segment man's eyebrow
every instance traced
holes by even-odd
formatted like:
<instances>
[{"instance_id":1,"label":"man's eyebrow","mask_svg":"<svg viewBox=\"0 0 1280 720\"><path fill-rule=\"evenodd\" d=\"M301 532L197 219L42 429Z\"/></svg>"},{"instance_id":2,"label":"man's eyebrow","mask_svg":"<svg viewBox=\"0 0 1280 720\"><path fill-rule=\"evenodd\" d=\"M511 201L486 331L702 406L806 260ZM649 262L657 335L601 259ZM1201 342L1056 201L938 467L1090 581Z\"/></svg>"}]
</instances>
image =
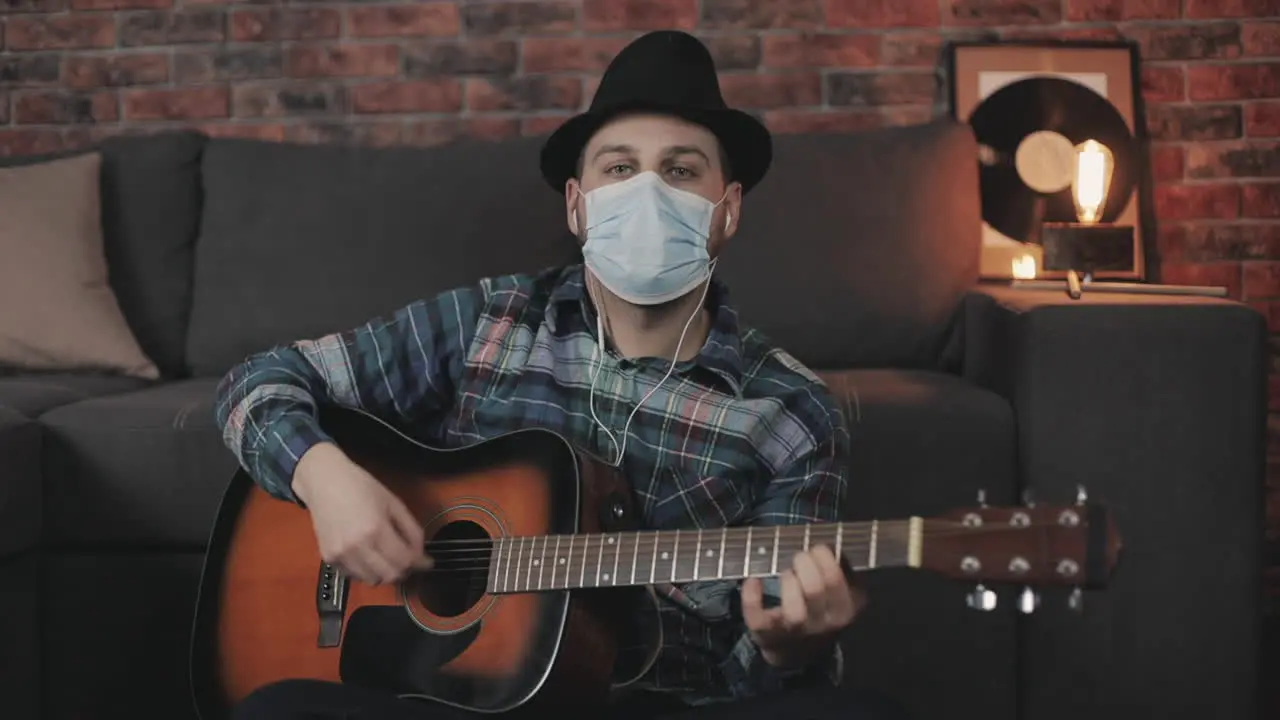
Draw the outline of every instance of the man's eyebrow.
<instances>
[{"instance_id":1,"label":"man's eyebrow","mask_svg":"<svg viewBox=\"0 0 1280 720\"><path fill-rule=\"evenodd\" d=\"M594 161L605 155L614 153L623 154L634 154L636 150L632 147L624 144L604 145L592 156Z\"/></svg>"},{"instance_id":2,"label":"man's eyebrow","mask_svg":"<svg viewBox=\"0 0 1280 720\"><path fill-rule=\"evenodd\" d=\"M680 145L678 146L671 146L665 149L664 156L669 158L681 155L690 154L695 154L703 158L704 161L710 164L710 159L706 153L699 147L690 145Z\"/></svg>"}]
</instances>

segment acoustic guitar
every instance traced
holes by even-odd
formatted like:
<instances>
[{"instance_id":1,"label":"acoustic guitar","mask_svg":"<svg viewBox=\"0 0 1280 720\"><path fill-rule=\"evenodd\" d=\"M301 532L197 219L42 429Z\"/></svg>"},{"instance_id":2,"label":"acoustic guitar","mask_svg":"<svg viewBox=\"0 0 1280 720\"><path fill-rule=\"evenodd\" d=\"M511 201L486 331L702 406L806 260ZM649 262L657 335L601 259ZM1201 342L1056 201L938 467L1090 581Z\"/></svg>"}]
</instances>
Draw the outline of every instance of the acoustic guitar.
<instances>
[{"instance_id":1,"label":"acoustic guitar","mask_svg":"<svg viewBox=\"0 0 1280 720\"><path fill-rule=\"evenodd\" d=\"M203 568L192 641L191 678L196 709L204 720L216 718L257 688L281 679L314 678L364 685L402 696L425 698L477 712L592 705L644 675L662 642L655 589L670 583L772 576L787 568L793 554L822 543L831 547L852 572L894 567L927 569L961 581L1085 587L1103 585L1117 561L1121 543L1107 511L1095 503L1055 506L963 508L941 516L786 526L752 526L654 531L640 528L627 485L617 470L549 430L522 429L463 449L435 450L363 412L324 407L319 422L345 453L400 497L425 528L426 550L436 565L397 584L371 586L355 581L321 558L307 510L267 496L242 470L232 478L216 518Z\"/></svg>"}]
</instances>

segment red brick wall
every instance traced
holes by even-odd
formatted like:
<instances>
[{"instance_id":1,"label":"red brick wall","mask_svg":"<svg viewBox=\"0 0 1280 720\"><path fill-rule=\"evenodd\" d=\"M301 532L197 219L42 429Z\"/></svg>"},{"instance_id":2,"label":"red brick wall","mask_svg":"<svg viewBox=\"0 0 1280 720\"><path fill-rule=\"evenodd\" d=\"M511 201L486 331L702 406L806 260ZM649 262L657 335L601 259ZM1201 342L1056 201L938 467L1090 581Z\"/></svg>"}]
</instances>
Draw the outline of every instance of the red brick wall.
<instances>
[{"instance_id":1,"label":"red brick wall","mask_svg":"<svg viewBox=\"0 0 1280 720\"><path fill-rule=\"evenodd\" d=\"M1280 0L542 0L391 3L356 2L232 3L203 0L5 0L0 8L0 154L48 150L82 143L102 134L194 123L214 132L283 139L428 144L464 134L493 138L546 131L589 100L595 80L611 55L636 31L667 26L694 30L709 40L722 70L729 103L762 111L770 126L782 132L818 128L848 130L923 120L939 110L942 95L935 71L939 45L946 37L1135 37L1144 49L1143 91L1149 104L1163 277L1166 281L1220 284L1260 309L1280 331ZM1280 418L1273 421L1272 526L1280 531ZM1280 412L1280 380L1270 392L1272 407Z\"/></svg>"}]
</instances>

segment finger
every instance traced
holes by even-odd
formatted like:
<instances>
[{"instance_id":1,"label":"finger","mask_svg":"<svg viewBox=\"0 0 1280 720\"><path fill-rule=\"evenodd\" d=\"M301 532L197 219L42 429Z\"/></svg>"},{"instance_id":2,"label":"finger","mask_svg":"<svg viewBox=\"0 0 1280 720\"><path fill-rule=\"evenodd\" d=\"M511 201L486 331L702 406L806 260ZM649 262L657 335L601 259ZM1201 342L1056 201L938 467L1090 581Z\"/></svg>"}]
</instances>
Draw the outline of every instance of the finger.
<instances>
[{"instance_id":1,"label":"finger","mask_svg":"<svg viewBox=\"0 0 1280 720\"><path fill-rule=\"evenodd\" d=\"M794 571L787 571L780 577L781 591L781 619L784 627L793 630L803 627L808 617L808 610L803 591Z\"/></svg>"},{"instance_id":2,"label":"finger","mask_svg":"<svg viewBox=\"0 0 1280 720\"><path fill-rule=\"evenodd\" d=\"M373 578L371 583L376 585L393 582L398 579L399 572L391 560L383 555L376 545L366 545L359 550L359 562L366 568Z\"/></svg>"},{"instance_id":3,"label":"finger","mask_svg":"<svg viewBox=\"0 0 1280 720\"><path fill-rule=\"evenodd\" d=\"M405 505L397 499L391 503L390 515L394 528L410 547L412 556L409 566L419 569L430 569L433 564L430 558L424 552L424 531L421 524Z\"/></svg>"},{"instance_id":4,"label":"finger","mask_svg":"<svg viewBox=\"0 0 1280 720\"><path fill-rule=\"evenodd\" d=\"M373 547L377 554L385 560L394 572L394 577L387 580L398 580L402 578L420 556L421 552L415 552L415 548L405 540L392 524L388 523L378 535Z\"/></svg>"},{"instance_id":5,"label":"finger","mask_svg":"<svg viewBox=\"0 0 1280 720\"><path fill-rule=\"evenodd\" d=\"M823 574L811 552L797 554L793 561L793 571L797 579L806 604L808 620L820 620L826 616L828 601L828 591Z\"/></svg>"},{"instance_id":6,"label":"finger","mask_svg":"<svg viewBox=\"0 0 1280 720\"><path fill-rule=\"evenodd\" d=\"M339 558L336 564L343 569L348 576L360 582L372 585L378 584L377 574L368 563L363 560L358 553L353 551Z\"/></svg>"},{"instance_id":7,"label":"finger","mask_svg":"<svg viewBox=\"0 0 1280 720\"><path fill-rule=\"evenodd\" d=\"M854 594L849 582L846 578L839 561L828 546L817 546L812 553L812 558L821 575L823 584L827 590L825 594L827 602L826 609L829 617L841 622L851 619L856 610Z\"/></svg>"},{"instance_id":8,"label":"finger","mask_svg":"<svg viewBox=\"0 0 1280 720\"><path fill-rule=\"evenodd\" d=\"M741 600L742 612L745 624L751 629L759 629L764 623L766 614L763 605L763 588L760 579L755 577L744 580L741 590Z\"/></svg>"}]
</instances>

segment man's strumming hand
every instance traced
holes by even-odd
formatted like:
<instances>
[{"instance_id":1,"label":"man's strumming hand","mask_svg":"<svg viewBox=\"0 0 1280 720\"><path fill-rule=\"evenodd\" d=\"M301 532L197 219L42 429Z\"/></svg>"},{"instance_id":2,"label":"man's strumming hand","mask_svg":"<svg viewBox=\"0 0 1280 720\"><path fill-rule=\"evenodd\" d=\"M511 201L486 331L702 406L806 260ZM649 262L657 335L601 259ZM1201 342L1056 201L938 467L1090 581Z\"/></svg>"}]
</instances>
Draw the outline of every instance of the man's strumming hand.
<instances>
[{"instance_id":1,"label":"man's strumming hand","mask_svg":"<svg viewBox=\"0 0 1280 720\"><path fill-rule=\"evenodd\" d=\"M767 663L781 669L797 668L808 664L820 654L829 651L839 632L849 625L866 604L865 593L848 580L840 563L827 546L818 546L795 556L791 568L780 575L781 603L778 607L767 609L763 607L763 587L759 578L748 578L742 586L742 608L745 624Z\"/></svg>"}]
</instances>

